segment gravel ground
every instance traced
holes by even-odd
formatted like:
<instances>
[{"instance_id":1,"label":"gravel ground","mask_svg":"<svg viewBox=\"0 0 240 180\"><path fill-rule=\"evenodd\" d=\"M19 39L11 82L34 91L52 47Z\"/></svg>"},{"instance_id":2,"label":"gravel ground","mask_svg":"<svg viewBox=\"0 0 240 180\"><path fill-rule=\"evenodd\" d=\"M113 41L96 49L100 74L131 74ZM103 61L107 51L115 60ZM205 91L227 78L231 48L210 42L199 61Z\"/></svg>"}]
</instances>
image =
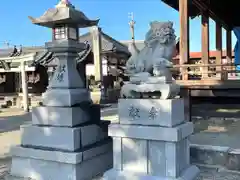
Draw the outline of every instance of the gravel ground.
<instances>
[{"instance_id":1,"label":"gravel ground","mask_svg":"<svg viewBox=\"0 0 240 180\"><path fill-rule=\"evenodd\" d=\"M0 180L3 180L3 178L7 173L10 166L11 159L9 158L0 158Z\"/></svg>"}]
</instances>

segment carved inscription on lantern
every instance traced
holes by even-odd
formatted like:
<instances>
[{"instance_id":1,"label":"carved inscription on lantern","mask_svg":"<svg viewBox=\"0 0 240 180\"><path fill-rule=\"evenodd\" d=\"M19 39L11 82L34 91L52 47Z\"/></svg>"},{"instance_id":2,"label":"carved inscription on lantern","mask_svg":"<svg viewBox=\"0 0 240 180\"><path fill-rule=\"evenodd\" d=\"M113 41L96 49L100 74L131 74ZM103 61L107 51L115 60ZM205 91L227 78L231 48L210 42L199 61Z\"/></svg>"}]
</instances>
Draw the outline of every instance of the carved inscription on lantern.
<instances>
[{"instance_id":1,"label":"carved inscription on lantern","mask_svg":"<svg viewBox=\"0 0 240 180\"><path fill-rule=\"evenodd\" d=\"M59 65L59 66L56 72L57 73L56 80L59 82L63 82L64 80L64 74L66 71L66 65Z\"/></svg>"}]
</instances>

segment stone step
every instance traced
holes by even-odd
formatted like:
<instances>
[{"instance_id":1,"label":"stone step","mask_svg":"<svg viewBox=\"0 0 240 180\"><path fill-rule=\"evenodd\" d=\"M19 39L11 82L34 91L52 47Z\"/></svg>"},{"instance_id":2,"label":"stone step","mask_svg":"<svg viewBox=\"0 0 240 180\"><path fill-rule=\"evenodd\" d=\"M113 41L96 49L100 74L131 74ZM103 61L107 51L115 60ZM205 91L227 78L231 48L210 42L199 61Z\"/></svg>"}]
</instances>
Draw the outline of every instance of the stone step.
<instances>
[{"instance_id":1,"label":"stone step","mask_svg":"<svg viewBox=\"0 0 240 180\"><path fill-rule=\"evenodd\" d=\"M221 146L203 145L195 144L191 144L190 153L190 157L191 163L199 165L208 166L214 166L224 170L231 171L239 172L240 174L240 149L235 149L228 147Z\"/></svg>"}]
</instances>

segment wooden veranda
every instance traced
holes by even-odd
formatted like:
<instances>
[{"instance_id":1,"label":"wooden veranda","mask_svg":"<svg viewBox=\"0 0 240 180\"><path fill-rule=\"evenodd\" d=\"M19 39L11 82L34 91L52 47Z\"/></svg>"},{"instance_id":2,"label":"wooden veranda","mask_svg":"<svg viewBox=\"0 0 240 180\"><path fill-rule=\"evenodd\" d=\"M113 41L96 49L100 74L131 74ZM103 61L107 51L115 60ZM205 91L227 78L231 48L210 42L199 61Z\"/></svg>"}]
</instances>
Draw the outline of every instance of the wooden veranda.
<instances>
[{"instance_id":1,"label":"wooden veranda","mask_svg":"<svg viewBox=\"0 0 240 180\"><path fill-rule=\"evenodd\" d=\"M178 83L186 88L202 90L211 89L220 89L224 90L228 89L240 90L240 81L235 78L229 77L229 75L238 73L235 68L232 57L232 31L235 26L240 26L239 13L240 1L212 0L161 0L166 4L179 11L180 17L180 23L179 64L174 66L174 71L178 71ZM201 63L195 64L190 64L189 57L189 18L194 18L201 15L201 45L202 49L201 56ZM209 20L210 18L215 21L216 25L216 49L217 53L215 61L210 61L209 54ZM226 63L223 63L222 39L223 35L222 36L223 27L226 31Z\"/></svg>"}]
</instances>

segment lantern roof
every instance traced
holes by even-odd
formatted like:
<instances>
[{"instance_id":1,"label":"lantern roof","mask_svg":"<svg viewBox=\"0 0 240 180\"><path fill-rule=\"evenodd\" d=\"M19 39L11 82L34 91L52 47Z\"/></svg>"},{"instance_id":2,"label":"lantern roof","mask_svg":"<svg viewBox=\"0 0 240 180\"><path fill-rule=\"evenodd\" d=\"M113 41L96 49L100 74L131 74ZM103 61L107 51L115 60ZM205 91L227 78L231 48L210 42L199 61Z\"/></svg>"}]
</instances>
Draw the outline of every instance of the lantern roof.
<instances>
[{"instance_id":1,"label":"lantern roof","mask_svg":"<svg viewBox=\"0 0 240 180\"><path fill-rule=\"evenodd\" d=\"M34 24L51 28L55 27L57 25L65 24L76 25L80 28L83 28L97 25L99 21L99 19L95 20L91 20L87 18L85 14L79 10L76 10L74 6L68 1L70 0L61 0L55 7L55 8L48 9L42 16L38 18L34 18L30 16L29 17L29 18L32 22Z\"/></svg>"}]
</instances>

